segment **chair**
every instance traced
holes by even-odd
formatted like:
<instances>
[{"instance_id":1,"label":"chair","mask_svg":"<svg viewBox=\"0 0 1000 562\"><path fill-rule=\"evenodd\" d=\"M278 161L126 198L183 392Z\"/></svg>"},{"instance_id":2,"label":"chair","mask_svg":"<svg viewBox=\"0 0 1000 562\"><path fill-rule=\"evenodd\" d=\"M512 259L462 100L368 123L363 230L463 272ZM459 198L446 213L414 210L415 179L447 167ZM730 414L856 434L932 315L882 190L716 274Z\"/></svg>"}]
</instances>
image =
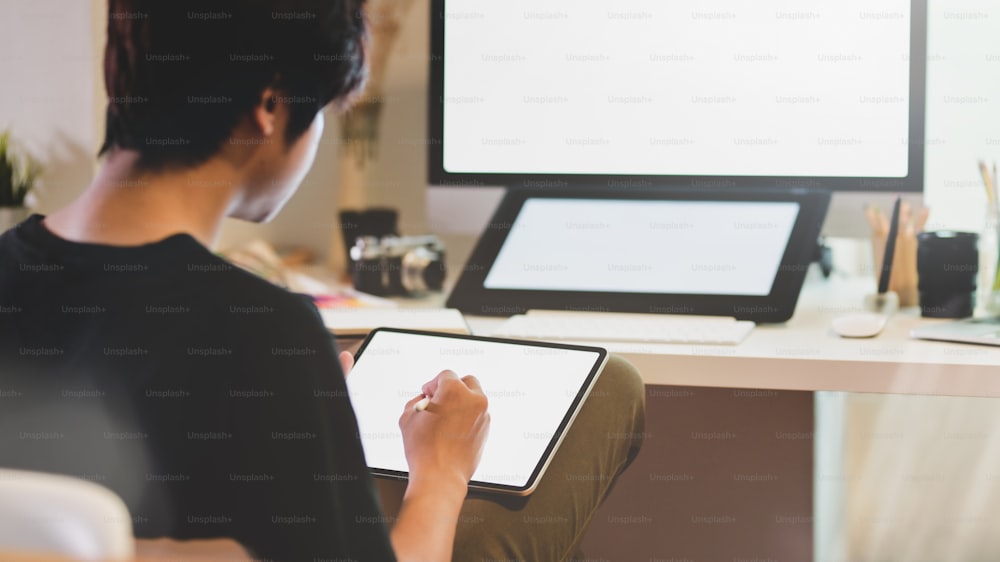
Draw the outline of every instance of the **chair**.
<instances>
[{"instance_id":1,"label":"chair","mask_svg":"<svg viewBox=\"0 0 1000 562\"><path fill-rule=\"evenodd\" d=\"M103 487L88 481L66 476L18 470L0 469L0 560L27 560L40 559L44 556L60 556L76 560L95 561L130 560L134 554L131 519L127 507L117 495Z\"/></svg>"}]
</instances>

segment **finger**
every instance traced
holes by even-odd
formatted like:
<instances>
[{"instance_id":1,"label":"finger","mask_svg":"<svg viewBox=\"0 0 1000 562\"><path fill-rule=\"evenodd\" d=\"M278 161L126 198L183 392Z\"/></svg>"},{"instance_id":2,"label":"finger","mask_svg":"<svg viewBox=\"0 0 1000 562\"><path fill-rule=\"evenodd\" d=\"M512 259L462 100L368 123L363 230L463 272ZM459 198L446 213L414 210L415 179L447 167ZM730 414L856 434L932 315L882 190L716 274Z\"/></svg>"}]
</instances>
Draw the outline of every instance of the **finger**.
<instances>
[{"instance_id":1,"label":"finger","mask_svg":"<svg viewBox=\"0 0 1000 562\"><path fill-rule=\"evenodd\" d=\"M480 393L484 393L480 382L474 375L468 375L460 379L470 389Z\"/></svg>"},{"instance_id":2,"label":"finger","mask_svg":"<svg viewBox=\"0 0 1000 562\"><path fill-rule=\"evenodd\" d=\"M345 379L352 369L354 365L354 356L348 351L343 351L338 355L339 359L342 369Z\"/></svg>"},{"instance_id":3,"label":"finger","mask_svg":"<svg viewBox=\"0 0 1000 562\"><path fill-rule=\"evenodd\" d=\"M415 411L419 412L423 411L428 410L431 402L431 397L425 397L417 402L413 407Z\"/></svg>"},{"instance_id":4,"label":"finger","mask_svg":"<svg viewBox=\"0 0 1000 562\"><path fill-rule=\"evenodd\" d=\"M425 397L422 395L418 395L411 399L405 404L402 412L398 420L398 426L402 429L406 426L408 419L416 413L414 406Z\"/></svg>"},{"instance_id":5,"label":"finger","mask_svg":"<svg viewBox=\"0 0 1000 562\"><path fill-rule=\"evenodd\" d=\"M407 402L404 407L404 411L413 411L416 404L425 398L425 395L421 394L414 397Z\"/></svg>"},{"instance_id":6,"label":"finger","mask_svg":"<svg viewBox=\"0 0 1000 562\"><path fill-rule=\"evenodd\" d=\"M445 370L441 372L434 378L423 385L421 391L427 396L434 396L438 389L442 378L457 379L457 374L450 370Z\"/></svg>"}]
</instances>

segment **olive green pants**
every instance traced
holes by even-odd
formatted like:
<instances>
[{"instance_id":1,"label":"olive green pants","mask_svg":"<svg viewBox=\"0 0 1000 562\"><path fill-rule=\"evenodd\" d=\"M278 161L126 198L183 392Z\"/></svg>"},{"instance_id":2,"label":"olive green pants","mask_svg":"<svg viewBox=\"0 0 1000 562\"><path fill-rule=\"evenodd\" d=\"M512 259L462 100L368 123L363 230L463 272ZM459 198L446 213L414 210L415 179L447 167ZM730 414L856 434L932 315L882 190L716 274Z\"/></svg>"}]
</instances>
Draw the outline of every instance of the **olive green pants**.
<instances>
[{"instance_id":1,"label":"olive green pants","mask_svg":"<svg viewBox=\"0 0 1000 562\"><path fill-rule=\"evenodd\" d=\"M594 513L610 491L616 479L637 455L642 442L645 420L645 395L644 384L637 370L622 358L612 355L534 493L526 497L471 493L466 500L460 515L453 558L454 562L563 562L573 557ZM376 479L386 514L394 517L398 511L406 482Z\"/></svg>"}]
</instances>

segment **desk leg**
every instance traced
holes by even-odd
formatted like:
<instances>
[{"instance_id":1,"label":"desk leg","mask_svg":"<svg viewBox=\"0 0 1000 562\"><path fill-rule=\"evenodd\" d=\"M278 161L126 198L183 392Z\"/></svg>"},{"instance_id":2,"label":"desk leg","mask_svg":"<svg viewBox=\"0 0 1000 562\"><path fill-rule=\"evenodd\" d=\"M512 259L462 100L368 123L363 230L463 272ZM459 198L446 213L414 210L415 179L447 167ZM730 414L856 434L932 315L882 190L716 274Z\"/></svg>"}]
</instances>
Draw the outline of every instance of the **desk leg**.
<instances>
[{"instance_id":1,"label":"desk leg","mask_svg":"<svg viewBox=\"0 0 1000 562\"><path fill-rule=\"evenodd\" d=\"M813 455L814 409L813 392L755 390L647 385L647 436L642 450L596 515L581 546L587 560L628 561L685 560L811 560L813 555Z\"/></svg>"}]
</instances>

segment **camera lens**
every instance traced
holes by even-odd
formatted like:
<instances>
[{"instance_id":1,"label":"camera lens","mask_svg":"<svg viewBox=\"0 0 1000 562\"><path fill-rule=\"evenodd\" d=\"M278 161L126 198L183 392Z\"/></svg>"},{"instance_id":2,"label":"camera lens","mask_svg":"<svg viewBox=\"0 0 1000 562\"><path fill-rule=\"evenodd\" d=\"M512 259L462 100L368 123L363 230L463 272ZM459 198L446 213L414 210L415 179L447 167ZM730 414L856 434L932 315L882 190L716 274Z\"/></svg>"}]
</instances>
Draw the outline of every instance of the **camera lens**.
<instances>
[{"instance_id":1,"label":"camera lens","mask_svg":"<svg viewBox=\"0 0 1000 562\"><path fill-rule=\"evenodd\" d=\"M434 251L426 247L416 247L403 256L401 281L406 290L411 293L419 293L429 291L436 291L442 288L445 275L445 268L443 252Z\"/></svg>"},{"instance_id":2,"label":"camera lens","mask_svg":"<svg viewBox=\"0 0 1000 562\"><path fill-rule=\"evenodd\" d=\"M976 278L978 270L978 252L977 247L978 237L977 233L948 231L918 233L918 250L917 254L918 284L922 313L925 317L948 318L961 318L971 316L975 305Z\"/></svg>"}]
</instances>

